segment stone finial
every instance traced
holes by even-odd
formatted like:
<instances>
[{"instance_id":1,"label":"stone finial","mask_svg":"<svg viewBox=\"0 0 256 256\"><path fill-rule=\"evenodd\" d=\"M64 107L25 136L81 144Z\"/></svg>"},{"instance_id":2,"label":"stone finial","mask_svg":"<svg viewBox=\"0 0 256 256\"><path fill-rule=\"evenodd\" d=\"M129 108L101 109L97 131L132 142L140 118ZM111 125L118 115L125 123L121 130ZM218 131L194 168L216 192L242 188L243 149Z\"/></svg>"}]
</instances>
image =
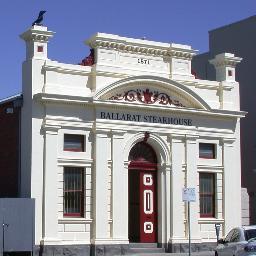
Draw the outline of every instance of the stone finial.
<instances>
[{"instance_id":1,"label":"stone finial","mask_svg":"<svg viewBox=\"0 0 256 256\"><path fill-rule=\"evenodd\" d=\"M228 53L223 53L216 55L214 59L210 60L209 62L215 66L216 72L216 80L219 81L235 81L235 68L237 64L241 62L242 58L237 57L236 58L234 54Z\"/></svg>"}]
</instances>

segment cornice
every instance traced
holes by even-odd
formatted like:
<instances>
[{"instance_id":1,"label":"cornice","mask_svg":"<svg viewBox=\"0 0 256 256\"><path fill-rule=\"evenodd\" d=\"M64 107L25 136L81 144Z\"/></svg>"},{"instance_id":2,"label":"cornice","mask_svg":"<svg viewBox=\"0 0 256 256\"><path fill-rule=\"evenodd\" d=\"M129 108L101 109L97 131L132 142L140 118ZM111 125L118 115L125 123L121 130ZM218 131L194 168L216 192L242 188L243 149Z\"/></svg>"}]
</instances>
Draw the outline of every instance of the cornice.
<instances>
[{"instance_id":1,"label":"cornice","mask_svg":"<svg viewBox=\"0 0 256 256\"><path fill-rule=\"evenodd\" d=\"M47 124L46 122L43 122L42 126L42 130L44 130L46 134L58 135L56 134L58 134L58 130L61 129L61 126L54 124L55 125L51 124Z\"/></svg>"},{"instance_id":2,"label":"cornice","mask_svg":"<svg viewBox=\"0 0 256 256\"><path fill-rule=\"evenodd\" d=\"M72 68L70 64L69 63L69 67L65 67L63 66L67 64L57 63L59 62L53 64L49 64L46 62L42 69L46 71L54 71L58 73L69 74L76 75L80 75L87 76L91 74L91 67L87 66L76 65L72 65ZM57 64L59 65L56 65Z\"/></svg>"},{"instance_id":3,"label":"cornice","mask_svg":"<svg viewBox=\"0 0 256 256\"><path fill-rule=\"evenodd\" d=\"M33 98L34 100L43 103L41 104L52 103L59 104L78 105L83 105L81 106L91 105L93 97L89 97L74 96L66 95L53 94L43 93L37 93L39 94L35 94Z\"/></svg>"},{"instance_id":4,"label":"cornice","mask_svg":"<svg viewBox=\"0 0 256 256\"><path fill-rule=\"evenodd\" d=\"M115 50L125 52L136 53L136 54L140 53L141 54L157 56L166 57L174 57L187 59L191 59L196 53L196 51L187 46L172 44L164 43L160 43L146 40L138 39L134 39L116 36L110 35L102 34L98 34L85 42L92 48L102 48Z\"/></svg>"},{"instance_id":5,"label":"cornice","mask_svg":"<svg viewBox=\"0 0 256 256\"><path fill-rule=\"evenodd\" d=\"M198 164L197 166L199 173L201 169L202 170L204 171L206 170L210 170L212 172L221 172L219 173L223 172L224 166L220 165L212 165Z\"/></svg>"},{"instance_id":6,"label":"cornice","mask_svg":"<svg viewBox=\"0 0 256 256\"><path fill-rule=\"evenodd\" d=\"M76 166L78 166L91 167L93 163L93 160L92 159L78 158L69 158L59 157L58 156L57 161L58 166L64 166L72 164Z\"/></svg>"},{"instance_id":7,"label":"cornice","mask_svg":"<svg viewBox=\"0 0 256 256\"><path fill-rule=\"evenodd\" d=\"M171 111L175 113L175 112L183 114L191 114L208 116L212 116L226 118L224 117L231 118L240 118L245 117L245 116L247 112L241 111L218 110L217 109L207 110L201 109L187 108L183 108L172 106L168 107L159 105L155 105L139 104L133 103L119 102L104 100L92 100L96 107L107 107L115 109L134 109L138 110L138 106L141 110L150 111L148 110L157 111L161 111L166 112L171 110Z\"/></svg>"},{"instance_id":8,"label":"cornice","mask_svg":"<svg viewBox=\"0 0 256 256\"><path fill-rule=\"evenodd\" d=\"M185 113L192 114L208 116L213 116L227 118L241 118L246 116L247 112L243 111L235 111L214 109L210 110L199 109L189 108L182 108L173 106L165 107L167 106L155 105L141 104L122 102L118 102L106 100L96 100L91 97L72 96L62 95L49 94L45 93L40 93L35 95L34 94L34 99L44 104L48 103L61 104L80 105L85 106L89 105L93 107L107 107L112 108L134 109L138 110L138 106L142 110L148 111L150 110L157 111L161 111L165 112L170 110L174 112L185 114Z\"/></svg>"},{"instance_id":9,"label":"cornice","mask_svg":"<svg viewBox=\"0 0 256 256\"><path fill-rule=\"evenodd\" d=\"M216 55L214 59L208 61L216 67L223 66L235 67L236 65L242 61L242 58L239 57L235 57L234 54L226 53L224 53Z\"/></svg>"},{"instance_id":10,"label":"cornice","mask_svg":"<svg viewBox=\"0 0 256 256\"><path fill-rule=\"evenodd\" d=\"M50 31L49 30L48 32L46 27L37 26L35 25L28 30L19 36L25 41L30 41L43 42L47 43L52 36L53 38L54 32Z\"/></svg>"},{"instance_id":11,"label":"cornice","mask_svg":"<svg viewBox=\"0 0 256 256\"><path fill-rule=\"evenodd\" d=\"M241 58L237 58L240 60L231 59L217 60L210 60L209 62L217 67L222 66L228 66L235 67L239 62L240 64Z\"/></svg>"}]
</instances>

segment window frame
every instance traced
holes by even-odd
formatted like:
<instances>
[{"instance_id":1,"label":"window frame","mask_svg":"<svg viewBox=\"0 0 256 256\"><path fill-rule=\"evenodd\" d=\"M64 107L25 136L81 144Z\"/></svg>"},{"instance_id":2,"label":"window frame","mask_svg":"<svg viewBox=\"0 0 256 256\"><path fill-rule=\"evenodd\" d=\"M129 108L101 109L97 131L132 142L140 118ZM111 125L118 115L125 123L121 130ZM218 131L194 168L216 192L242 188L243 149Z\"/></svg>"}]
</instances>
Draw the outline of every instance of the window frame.
<instances>
[{"instance_id":1,"label":"window frame","mask_svg":"<svg viewBox=\"0 0 256 256\"><path fill-rule=\"evenodd\" d=\"M83 218L84 216L84 212L85 194L85 187L84 168L82 167L77 167L65 166L63 169L63 217L79 217ZM65 174L66 172L71 170L75 171L79 170L80 174L80 179L81 177L80 184L80 188L71 190L70 189L66 190L65 187L65 181L66 183ZM73 193L71 192L76 193L77 191L80 195L80 211L78 212L68 212L68 207L66 207L66 203L67 193ZM73 200L73 205L75 205L75 203Z\"/></svg>"},{"instance_id":2,"label":"window frame","mask_svg":"<svg viewBox=\"0 0 256 256\"><path fill-rule=\"evenodd\" d=\"M63 151L68 152L85 152L85 135L83 134L76 134L68 133L64 133L63 138ZM81 146L80 144L81 147L76 149L77 148L70 148L65 146L66 140L69 137L75 137L80 138L80 142Z\"/></svg>"},{"instance_id":3,"label":"window frame","mask_svg":"<svg viewBox=\"0 0 256 256\"><path fill-rule=\"evenodd\" d=\"M200 218L215 218L216 214L216 175L215 173L207 172L202 172L200 173L199 174L199 204ZM212 187L212 192L202 192L201 185L201 180L203 176L207 176L211 177ZM211 210L209 213L205 213L201 212L201 208L203 203L203 197L209 197L210 195L211 201Z\"/></svg>"},{"instance_id":4,"label":"window frame","mask_svg":"<svg viewBox=\"0 0 256 256\"><path fill-rule=\"evenodd\" d=\"M205 142L199 142L199 158L204 159L217 159L217 150L216 150L217 148L215 143ZM211 153L212 151L212 155L210 156L206 156L208 155L204 154L201 152L202 148L201 148L204 144L204 146L208 145L206 146L211 146L212 148Z\"/></svg>"}]
</instances>

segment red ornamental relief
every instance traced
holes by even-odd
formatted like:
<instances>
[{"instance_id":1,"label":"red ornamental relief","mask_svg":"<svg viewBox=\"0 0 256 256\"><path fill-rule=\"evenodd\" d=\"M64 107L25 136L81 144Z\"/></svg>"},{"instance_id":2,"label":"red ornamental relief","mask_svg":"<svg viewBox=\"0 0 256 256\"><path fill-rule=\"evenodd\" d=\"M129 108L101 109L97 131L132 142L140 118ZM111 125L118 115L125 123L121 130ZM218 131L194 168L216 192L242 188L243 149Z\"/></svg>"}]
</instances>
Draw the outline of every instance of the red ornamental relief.
<instances>
[{"instance_id":1,"label":"red ornamental relief","mask_svg":"<svg viewBox=\"0 0 256 256\"><path fill-rule=\"evenodd\" d=\"M137 101L143 103L149 104L153 104L157 103L161 105L172 105L180 107L184 107L185 106L178 101L179 100L174 100L170 98L170 96L164 93L160 93L156 91L152 92L148 89L144 90L136 89L138 90L130 90L122 94L118 94L108 99L113 100L122 100L130 102L134 102Z\"/></svg>"},{"instance_id":2,"label":"red ornamental relief","mask_svg":"<svg viewBox=\"0 0 256 256\"><path fill-rule=\"evenodd\" d=\"M79 65L86 66L93 66L91 65L95 64L94 53L94 49L90 49L90 55L84 58Z\"/></svg>"}]
</instances>

